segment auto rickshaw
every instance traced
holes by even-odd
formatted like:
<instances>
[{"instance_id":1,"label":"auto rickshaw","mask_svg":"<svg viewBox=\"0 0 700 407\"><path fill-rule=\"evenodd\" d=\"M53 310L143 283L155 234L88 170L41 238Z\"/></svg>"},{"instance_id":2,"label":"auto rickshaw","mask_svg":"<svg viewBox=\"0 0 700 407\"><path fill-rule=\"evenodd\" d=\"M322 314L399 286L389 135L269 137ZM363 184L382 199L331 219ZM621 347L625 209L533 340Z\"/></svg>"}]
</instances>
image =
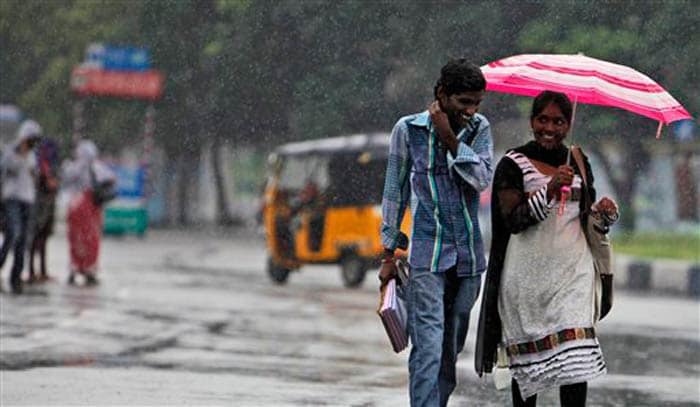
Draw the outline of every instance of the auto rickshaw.
<instances>
[{"instance_id":1,"label":"auto rickshaw","mask_svg":"<svg viewBox=\"0 0 700 407\"><path fill-rule=\"evenodd\" d=\"M381 204L390 137L389 133L373 133L290 143L280 146L269 157L270 172L264 195L263 216L268 252L267 272L274 282L282 284L287 281L290 273L308 264L339 264L343 282L346 287L359 287L362 283L368 269L378 267L383 248L380 238L381 216ZM410 211L407 211L401 229L405 234L410 226ZM397 250L398 255L406 255L405 251Z\"/></svg>"}]
</instances>

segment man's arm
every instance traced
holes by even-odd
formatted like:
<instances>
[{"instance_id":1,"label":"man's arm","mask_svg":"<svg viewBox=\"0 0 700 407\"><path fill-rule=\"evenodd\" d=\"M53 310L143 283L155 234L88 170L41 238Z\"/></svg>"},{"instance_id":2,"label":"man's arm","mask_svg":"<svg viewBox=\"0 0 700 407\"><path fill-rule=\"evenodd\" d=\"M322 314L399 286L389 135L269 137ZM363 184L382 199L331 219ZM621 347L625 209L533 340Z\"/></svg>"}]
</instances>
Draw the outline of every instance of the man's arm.
<instances>
[{"instance_id":1,"label":"man's arm","mask_svg":"<svg viewBox=\"0 0 700 407\"><path fill-rule=\"evenodd\" d=\"M406 121L399 121L395 126L391 135L390 147L382 201L382 216L381 239L382 243L385 248L386 255L392 254L399 244L400 227L410 198L410 184L409 179L412 162L407 144L408 130Z\"/></svg>"},{"instance_id":2,"label":"man's arm","mask_svg":"<svg viewBox=\"0 0 700 407\"><path fill-rule=\"evenodd\" d=\"M486 189L491 181L493 174L492 159L493 161L493 143L490 125L486 119L482 119L478 125L477 134L473 141L471 146L467 144L467 134L459 141L456 154L451 151L447 151L447 159L448 165L459 176L476 190L480 192Z\"/></svg>"}]
</instances>

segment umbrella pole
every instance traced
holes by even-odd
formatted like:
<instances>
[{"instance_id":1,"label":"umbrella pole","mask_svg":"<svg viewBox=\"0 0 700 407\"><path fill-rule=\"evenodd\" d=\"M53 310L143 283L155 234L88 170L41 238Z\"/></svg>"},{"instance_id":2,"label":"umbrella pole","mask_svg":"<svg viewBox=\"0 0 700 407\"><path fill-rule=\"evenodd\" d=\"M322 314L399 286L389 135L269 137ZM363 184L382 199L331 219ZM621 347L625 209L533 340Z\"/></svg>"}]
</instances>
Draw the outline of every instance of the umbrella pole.
<instances>
[{"instance_id":1,"label":"umbrella pole","mask_svg":"<svg viewBox=\"0 0 700 407\"><path fill-rule=\"evenodd\" d=\"M573 140L575 116L577 104L577 96L575 96L573 105L571 121L570 126L570 147L568 148L566 165L571 165L571 150L573 146ZM566 203L568 196L571 192L571 186L562 186L560 189L560 196L561 194L560 204L558 210L558 215L561 216L564 214ZM583 171L583 169L580 170Z\"/></svg>"},{"instance_id":2,"label":"umbrella pole","mask_svg":"<svg viewBox=\"0 0 700 407\"><path fill-rule=\"evenodd\" d=\"M567 155L567 159L566 164L570 166L571 160L571 148L574 144L573 143L575 117L576 113L577 103L577 96L575 96L573 105L571 122L570 125L570 146Z\"/></svg>"}]
</instances>

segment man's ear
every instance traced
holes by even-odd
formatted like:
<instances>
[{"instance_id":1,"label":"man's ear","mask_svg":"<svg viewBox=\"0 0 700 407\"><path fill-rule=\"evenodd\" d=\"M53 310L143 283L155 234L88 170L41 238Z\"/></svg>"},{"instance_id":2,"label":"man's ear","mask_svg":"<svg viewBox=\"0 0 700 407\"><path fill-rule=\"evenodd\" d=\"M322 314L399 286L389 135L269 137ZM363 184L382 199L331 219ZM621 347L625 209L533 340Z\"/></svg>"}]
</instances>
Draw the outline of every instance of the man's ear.
<instances>
[{"instance_id":1,"label":"man's ear","mask_svg":"<svg viewBox=\"0 0 700 407\"><path fill-rule=\"evenodd\" d=\"M438 100L442 101L445 96L445 93L444 88L441 84L440 86L438 86L436 94Z\"/></svg>"},{"instance_id":2,"label":"man's ear","mask_svg":"<svg viewBox=\"0 0 700 407\"><path fill-rule=\"evenodd\" d=\"M437 92L437 100L439 101L440 107L440 108L444 110L444 109L447 104L447 96L442 86L439 86Z\"/></svg>"}]
</instances>

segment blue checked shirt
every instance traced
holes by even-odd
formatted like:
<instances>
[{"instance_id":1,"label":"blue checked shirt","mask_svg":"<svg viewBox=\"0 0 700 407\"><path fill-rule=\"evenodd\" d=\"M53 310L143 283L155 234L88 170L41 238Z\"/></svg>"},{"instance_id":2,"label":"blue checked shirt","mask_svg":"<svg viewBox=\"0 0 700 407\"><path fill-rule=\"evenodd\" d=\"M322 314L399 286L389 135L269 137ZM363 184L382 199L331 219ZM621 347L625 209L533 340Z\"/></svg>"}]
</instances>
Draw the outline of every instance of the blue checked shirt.
<instances>
[{"instance_id":1,"label":"blue checked shirt","mask_svg":"<svg viewBox=\"0 0 700 407\"><path fill-rule=\"evenodd\" d=\"M493 142L489 123L485 117L479 114L474 115L457 136L459 143L456 157L438 141L430 119L430 114L426 111L401 118L392 131L382 204L383 218L381 236L383 246L392 250L396 248L401 222L410 199L412 226L409 253L409 264L414 268L429 269L433 272L443 272L456 265L458 276L472 276L482 273L486 267L483 243L477 216L480 192L487 188L492 176Z\"/></svg>"}]
</instances>

